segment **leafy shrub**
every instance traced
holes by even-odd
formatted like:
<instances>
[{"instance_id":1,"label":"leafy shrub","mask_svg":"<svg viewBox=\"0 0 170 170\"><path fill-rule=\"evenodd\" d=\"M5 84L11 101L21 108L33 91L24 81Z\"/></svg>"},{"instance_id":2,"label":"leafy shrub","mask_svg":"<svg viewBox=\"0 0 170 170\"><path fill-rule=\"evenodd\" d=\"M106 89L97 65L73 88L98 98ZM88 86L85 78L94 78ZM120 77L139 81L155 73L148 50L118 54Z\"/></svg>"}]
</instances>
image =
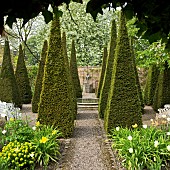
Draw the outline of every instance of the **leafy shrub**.
<instances>
[{"instance_id":1,"label":"leafy shrub","mask_svg":"<svg viewBox=\"0 0 170 170\"><path fill-rule=\"evenodd\" d=\"M8 166L9 167L13 169L13 168L15 169L20 167L24 168L25 167L30 167L34 165L34 161L35 159L34 154L34 150L31 143L27 142L22 143L15 140L14 142L10 142L8 145L4 146L0 155L6 162Z\"/></svg>"},{"instance_id":2,"label":"leafy shrub","mask_svg":"<svg viewBox=\"0 0 170 170\"><path fill-rule=\"evenodd\" d=\"M25 168L30 170L30 168L33 169L37 166L45 167L46 168L51 160L56 162L60 154L59 150L60 148L59 142L59 138L61 138L61 133L57 129L52 126L41 125L38 121L34 127L30 127L27 121L20 120L10 119L10 121L6 122L4 129L0 128L0 145L2 149L1 148L0 157L0 163L2 162L4 163L0 164L0 169L14 169L12 168L19 170Z\"/></svg>"}]
</instances>

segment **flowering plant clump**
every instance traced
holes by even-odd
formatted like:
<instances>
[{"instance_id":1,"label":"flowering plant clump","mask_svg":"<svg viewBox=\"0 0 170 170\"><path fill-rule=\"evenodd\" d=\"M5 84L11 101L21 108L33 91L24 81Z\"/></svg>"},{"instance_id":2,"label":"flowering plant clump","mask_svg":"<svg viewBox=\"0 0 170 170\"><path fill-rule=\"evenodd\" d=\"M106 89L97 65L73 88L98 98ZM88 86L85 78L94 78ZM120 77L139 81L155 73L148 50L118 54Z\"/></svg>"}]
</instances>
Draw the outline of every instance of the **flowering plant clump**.
<instances>
[{"instance_id":1,"label":"flowering plant clump","mask_svg":"<svg viewBox=\"0 0 170 170\"><path fill-rule=\"evenodd\" d=\"M59 138L61 138L61 134L58 129L57 129L52 126L48 126L40 124L40 122L36 122L35 126L31 127L29 125L27 121L16 119L12 119L7 122L3 129L1 127L0 130L0 165L0 169L6 170L13 169L13 168L17 170L24 169L34 169L34 167L38 166L47 167L50 161L56 161L59 157L60 153L59 151L60 147L59 142Z\"/></svg>"},{"instance_id":2,"label":"flowering plant clump","mask_svg":"<svg viewBox=\"0 0 170 170\"><path fill-rule=\"evenodd\" d=\"M170 160L170 136L168 132L162 129L161 129L154 127L147 127L147 125L143 125L143 127L139 127L135 124L136 125L133 125L131 129L127 128L117 127L113 129L109 135L109 137L112 141L112 148L118 151L118 154L123 161L123 166L130 170L146 169L151 170L159 170L164 166L166 167L168 163Z\"/></svg>"},{"instance_id":3,"label":"flowering plant clump","mask_svg":"<svg viewBox=\"0 0 170 170\"><path fill-rule=\"evenodd\" d=\"M50 159L52 161L56 161L60 154L59 151L59 140L57 140L60 136L61 138L61 133L56 129L51 126L43 125L39 124L41 123L36 123L36 128L34 132L34 136L32 140L31 141L35 150L35 154L36 160L39 165L44 166L46 167L49 163Z\"/></svg>"},{"instance_id":4,"label":"flowering plant clump","mask_svg":"<svg viewBox=\"0 0 170 170\"><path fill-rule=\"evenodd\" d=\"M11 141L8 145L3 147L2 152L0 152L0 157L7 163L8 167L9 168L13 169L14 168L23 169L27 167L28 168L32 168L34 165L35 160L34 151L32 144L28 142L21 143L16 141L12 142Z\"/></svg>"}]
</instances>

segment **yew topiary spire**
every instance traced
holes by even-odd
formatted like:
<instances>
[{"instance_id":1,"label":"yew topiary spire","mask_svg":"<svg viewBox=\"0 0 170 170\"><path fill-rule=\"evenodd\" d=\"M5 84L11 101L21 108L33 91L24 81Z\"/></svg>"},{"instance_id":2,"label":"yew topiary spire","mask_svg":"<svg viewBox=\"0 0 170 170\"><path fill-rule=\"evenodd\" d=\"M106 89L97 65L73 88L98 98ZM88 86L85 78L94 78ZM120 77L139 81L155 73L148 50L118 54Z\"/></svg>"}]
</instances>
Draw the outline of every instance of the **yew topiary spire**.
<instances>
[{"instance_id":1,"label":"yew topiary spire","mask_svg":"<svg viewBox=\"0 0 170 170\"><path fill-rule=\"evenodd\" d=\"M18 87L14 73L13 64L12 66L10 51L9 45L9 41L7 40L6 39L5 44L3 58L1 71L0 74L0 100L9 103L14 103L15 106L21 108L22 106L21 100Z\"/></svg>"},{"instance_id":2,"label":"yew topiary spire","mask_svg":"<svg viewBox=\"0 0 170 170\"><path fill-rule=\"evenodd\" d=\"M61 41L60 20L58 16L54 15L54 18L51 24L50 35L48 51L48 53L44 70L44 75L42 89L40 97L40 103L38 109L38 119L42 124L51 125L58 128L62 133L64 138L65 137L69 137L72 135L74 127L74 114L72 111L71 100L72 102L71 95L69 85L68 80L69 82L67 70L65 66L65 58L63 54L62 44Z\"/></svg>"},{"instance_id":3,"label":"yew topiary spire","mask_svg":"<svg viewBox=\"0 0 170 170\"><path fill-rule=\"evenodd\" d=\"M79 75L78 74L78 70L76 58L76 52L74 40L72 40L71 56L70 59L70 70L73 83L77 99L78 98L82 98L82 91L80 83Z\"/></svg>"},{"instance_id":4,"label":"yew topiary spire","mask_svg":"<svg viewBox=\"0 0 170 170\"><path fill-rule=\"evenodd\" d=\"M135 64L133 56L129 42L126 25L125 17L123 13L124 12L121 12L120 21L120 26L119 30L117 43L114 63L112 77L110 92L109 94L107 107L104 119L104 123L106 132L109 133L113 128L118 126L131 128L133 124L137 124L139 126L143 125L142 124L142 114L141 103L136 82L136 77L134 64Z\"/></svg>"},{"instance_id":5,"label":"yew topiary spire","mask_svg":"<svg viewBox=\"0 0 170 170\"><path fill-rule=\"evenodd\" d=\"M44 74L44 70L46 58L48 47L48 42L49 41L45 40L43 46L41 54L41 59L39 63L37 77L36 76L35 88L33 97L32 102L32 111L33 113L37 113L38 111L38 105L40 100L40 96L42 88L42 83Z\"/></svg>"},{"instance_id":6,"label":"yew topiary spire","mask_svg":"<svg viewBox=\"0 0 170 170\"><path fill-rule=\"evenodd\" d=\"M23 104L27 104L31 103L32 97L32 93L30 84L27 70L25 63L24 55L21 44L19 47L19 54L16 67L15 75L19 90L21 98L21 100Z\"/></svg>"}]
</instances>

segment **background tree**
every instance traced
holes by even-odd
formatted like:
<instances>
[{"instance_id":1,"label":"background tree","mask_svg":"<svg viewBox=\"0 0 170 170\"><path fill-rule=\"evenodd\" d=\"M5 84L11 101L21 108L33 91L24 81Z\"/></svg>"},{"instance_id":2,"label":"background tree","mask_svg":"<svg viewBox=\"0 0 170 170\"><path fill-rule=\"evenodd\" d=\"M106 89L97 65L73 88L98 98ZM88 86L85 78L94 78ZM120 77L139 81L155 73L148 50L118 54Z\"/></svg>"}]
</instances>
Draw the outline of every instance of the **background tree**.
<instances>
[{"instance_id":1,"label":"background tree","mask_svg":"<svg viewBox=\"0 0 170 170\"><path fill-rule=\"evenodd\" d=\"M40 104L38 110L38 119L42 124L51 125L58 128L62 133L63 137L67 137L71 136L74 128L74 114L72 111L71 100L72 102L71 97L68 80L68 75L67 70L65 67L65 60L63 55L63 51L61 42L61 38L60 21L57 15L56 17L55 15L54 19L51 24L49 44L48 53L44 70L44 75L41 95L40 96Z\"/></svg>"},{"instance_id":2,"label":"background tree","mask_svg":"<svg viewBox=\"0 0 170 170\"><path fill-rule=\"evenodd\" d=\"M77 61L76 56L76 52L74 40L72 40L71 56L70 59L70 70L73 83L74 89L75 89L76 97L78 98L82 98L82 91L79 78L78 72Z\"/></svg>"},{"instance_id":3,"label":"background tree","mask_svg":"<svg viewBox=\"0 0 170 170\"><path fill-rule=\"evenodd\" d=\"M22 45L20 43L19 50L19 54L16 67L15 74L16 80L18 85L19 91L21 97L21 101L23 104L27 104L31 103L32 97L32 93L30 83L29 81L27 69L25 63L24 54L22 49Z\"/></svg>"},{"instance_id":4,"label":"background tree","mask_svg":"<svg viewBox=\"0 0 170 170\"><path fill-rule=\"evenodd\" d=\"M109 48L109 52L106 64L106 69L103 82L100 94L99 103L99 114L100 118L104 119L104 114L108 100L108 96L110 88L111 82L112 73L113 69L113 65L115 52L116 45L117 33L116 24L114 19L113 18L112 23L111 32Z\"/></svg>"},{"instance_id":5,"label":"background tree","mask_svg":"<svg viewBox=\"0 0 170 170\"><path fill-rule=\"evenodd\" d=\"M102 64L102 69L101 70L99 82L97 92L97 98L101 97L100 96L100 93L102 86L104 78L106 68L107 54L107 47L104 47L103 53Z\"/></svg>"},{"instance_id":6,"label":"background tree","mask_svg":"<svg viewBox=\"0 0 170 170\"><path fill-rule=\"evenodd\" d=\"M6 40L5 43L3 58L1 71L0 74L0 100L9 103L13 102L15 106L22 108L22 105L21 100L17 83L15 77L13 67L11 60L11 58L9 44L8 40Z\"/></svg>"},{"instance_id":7,"label":"background tree","mask_svg":"<svg viewBox=\"0 0 170 170\"><path fill-rule=\"evenodd\" d=\"M98 16L95 23L91 15L86 13L86 6L88 1L86 0L82 4L74 2L69 3L69 11L67 6L65 5L61 6L60 8L63 12L63 14L61 18L61 22L62 30L67 32L68 51L69 57L70 55L72 40L73 38L75 41L75 43L77 55L77 64L83 66L92 66L101 65L102 59L102 50L104 45L109 41L110 29L110 22L113 16L113 11L109 10L110 9L105 9L103 15L98 15Z\"/></svg>"},{"instance_id":8,"label":"background tree","mask_svg":"<svg viewBox=\"0 0 170 170\"><path fill-rule=\"evenodd\" d=\"M40 100L40 96L42 88L42 83L44 74L44 70L46 58L48 47L48 41L46 40L44 40L44 44L42 49L41 58L40 62L39 63L38 71L36 79L35 86L34 94L32 100L32 111L33 113L37 113L38 111L38 105Z\"/></svg>"},{"instance_id":9,"label":"background tree","mask_svg":"<svg viewBox=\"0 0 170 170\"><path fill-rule=\"evenodd\" d=\"M115 57L112 75L112 78L110 91L108 99L108 102L105 114L104 120L105 130L106 130L108 134L112 128L115 127L119 126L124 127L130 127L137 122L138 126L142 125L142 118L141 103L139 97L138 88L137 88L135 71L134 66L135 63L133 57L131 49L129 42L130 42L128 37L125 18L125 17L122 11L121 13L120 20L120 25L117 42Z\"/></svg>"}]
</instances>

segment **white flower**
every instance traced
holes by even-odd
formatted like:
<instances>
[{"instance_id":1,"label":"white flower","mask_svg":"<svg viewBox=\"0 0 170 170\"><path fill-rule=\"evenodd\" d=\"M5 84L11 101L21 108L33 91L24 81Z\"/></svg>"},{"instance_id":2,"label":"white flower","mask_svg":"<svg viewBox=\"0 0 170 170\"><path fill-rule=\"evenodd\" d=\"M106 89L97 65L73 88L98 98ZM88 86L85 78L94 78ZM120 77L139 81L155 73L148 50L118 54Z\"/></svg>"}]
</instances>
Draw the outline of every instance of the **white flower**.
<instances>
[{"instance_id":1,"label":"white flower","mask_svg":"<svg viewBox=\"0 0 170 170\"><path fill-rule=\"evenodd\" d=\"M129 148L128 151L129 149L129 153L133 153L133 148Z\"/></svg>"},{"instance_id":2,"label":"white flower","mask_svg":"<svg viewBox=\"0 0 170 170\"><path fill-rule=\"evenodd\" d=\"M128 140L132 141L130 140L132 140L132 136L128 136Z\"/></svg>"},{"instance_id":3,"label":"white flower","mask_svg":"<svg viewBox=\"0 0 170 170\"><path fill-rule=\"evenodd\" d=\"M31 128L34 130L36 130L36 127L34 126Z\"/></svg>"},{"instance_id":4,"label":"white flower","mask_svg":"<svg viewBox=\"0 0 170 170\"><path fill-rule=\"evenodd\" d=\"M167 132L167 135L170 136L170 132Z\"/></svg>"},{"instance_id":5,"label":"white flower","mask_svg":"<svg viewBox=\"0 0 170 170\"><path fill-rule=\"evenodd\" d=\"M170 145L168 145L167 148L168 151L170 151Z\"/></svg>"},{"instance_id":6,"label":"white flower","mask_svg":"<svg viewBox=\"0 0 170 170\"><path fill-rule=\"evenodd\" d=\"M2 134L4 134L8 131L4 130L3 129Z\"/></svg>"},{"instance_id":7,"label":"white flower","mask_svg":"<svg viewBox=\"0 0 170 170\"><path fill-rule=\"evenodd\" d=\"M31 152L30 157L34 157L34 153L32 153Z\"/></svg>"},{"instance_id":8,"label":"white flower","mask_svg":"<svg viewBox=\"0 0 170 170\"><path fill-rule=\"evenodd\" d=\"M168 116L167 121L170 122L170 118Z\"/></svg>"},{"instance_id":9,"label":"white flower","mask_svg":"<svg viewBox=\"0 0 170 170\"><path fill-rule=\"evenodd\" d=\"M166 118L166 115L164 114L163 113L162 118Z\"/></svg>"},{"instance_id":10,"label":"white flower","mask_svg":"<svg viewBox=\"0 0 170 170\"><path fill-rule=\"evenodd\" d=\"M116 127L116 131L119 131L120 128L118 127Z\"/></svg>"},{"instance_id":11,"label":"white flower","mask_svg":"<svg viewBox=\"0 0 170 170\"><path fill-rule=\"evenodd\" d=\"M7 116L7 114L3 113L2 112L1 117L3 117L3 118Z\"/></svg>"},{"instance_id":12,"label":"white flower","mask_svg":"<svg viewBox=\"0 0 170 170\"><path fill-rule=\"evenodd\" d=\"M8 110L7 109L3 109L3 112L6 113L7 113Z\"/></svg>"},{"instance_id":13,"label":"white flower","mask_svg":"<svg viewBox=\"0 0 170 170\"><path fill-rule=\"evenodd\" d=\"M147 127L146 123L144 126L143 124L143 128L146 129Z\"/></svg>"},{"instance_id":14,"label":"white flower","mask_svg":"<svg viewBox=\"0 0 170 170\"><path fill-rule=\"evenodd\" d=\"M159 143L158 141L154 141L154 147L156 147L160 144Z\"/></svg>"},{"instance_id":15,"label":"white flower","mask_svg":"<svg viewBox=\"0 0 170 170\"><path fill-rule=\"evenodd\" d=\"M153 122L153 119L150 119L151 122Z\"/></svg>"}]
</instances>

